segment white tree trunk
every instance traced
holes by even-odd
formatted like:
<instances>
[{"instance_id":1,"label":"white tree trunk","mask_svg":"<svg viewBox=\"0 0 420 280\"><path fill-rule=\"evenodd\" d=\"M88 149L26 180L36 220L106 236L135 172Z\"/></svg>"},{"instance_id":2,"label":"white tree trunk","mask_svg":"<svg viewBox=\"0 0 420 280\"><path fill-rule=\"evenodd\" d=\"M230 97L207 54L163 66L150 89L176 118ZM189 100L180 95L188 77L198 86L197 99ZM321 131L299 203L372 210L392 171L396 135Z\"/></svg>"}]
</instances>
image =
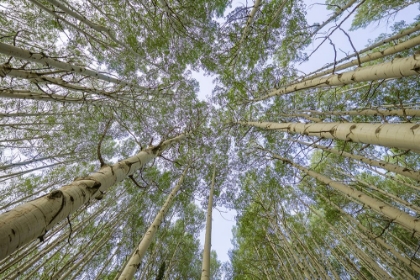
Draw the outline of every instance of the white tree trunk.
<instances>
[{"instance_id":1,"label":"white tree trunk","mask_svg":"<svg viewBox=\"0 0 420 280\"><path fill-rule=\"evenodd\" d=\"M404 42L388 48L382 51L367 54L367 55L360 57L360 62L359 59L355 59L345 64L339 65L334 68L323 71L315 74L302 80L303 81L314 79L329 74L333 73L333 71L339 71L350 67L359 65L359 62L362 63L368 62L390 55L410 49L420 44L420 35Z\"/></svg>"},{"instance_id":2,"label":"white tree trunk","mask_svg":"<svg viewBox=\"0 0 420 280\"><path fill-rule=\"evenodd\" d=\"M350 71L338 74L334 74L324 77L312 79L276 89L264 96L250 100L251 102L255 102L267 99L271 97L278 96L298 91L304 89L324 87L341 86L360 82L373 81L391 78L397 78L416 75L420 74L420 55L413 55L405 58L394 58L391 62L387 62L365 67L361 67L353 71Z\"/></svg>"},{"instance_id":3,"label":"white tree trunk","mask_svg":"<svg viewBox=\"0 0 420 280\"><path fill-rule=\"evenodd\" d=\"M56 59L49 57L42 53L34 53L11 45L5 44L0 42L0 53L18 58L25 60L34 62L65 70L71 72L77 73L83 75L90 76L98 79L117 84L124 86L134 86L131 84L127 83L123 81L100 73L95 71L90 70L84 67L62 62Z\"/></svg>"},{"instance_id":4,"label":"white tree trunk","mask_svg":"<svg viewBox=\"0 0 420 280\"><path fill-rule=\"evenodd\" d=\"M322 112L313 110L304 111L309 113L309 116L316 115L320 116L325 115L330 115L343 116L347 115L352 116L384 116L382 117L389 116L400 116L402 117L407 116L420 117L420 110L416 109L386 109L372 108L370 109L351 110L347 111L326 111Z\"/></svg>"},{"instance_id":5,"label":"white tree trunk","mask_svg":"<svg viewBox=\"0 0 420 280\"><path fill-rule=\"evenodd\" d=\"M39 237L41 239L47 231L53 227L58 222L64 219L91 199L99 196L115 184L122 181L149 162L157 157L166 148L172 143L183 139L188 136L183 134L163 142L158 146L147 148L136 155L127 159L121 161L111 166L105 166L98 171L86 177L78 178L70 184L52 192L48 195L39 198L19 206L10 211L0 215L0 259L2 259L26 243Z\"/></svg>"},{"instance_id":6,"label":"white tree trunk","mask_svg":"<svg viewBox=\"0 0 420 280\"><path fill-rule=\"evenodd\" d=\"M129 280L133 279L135 273L139 267L143 258L153 239L155 234L163 219L165 214L167 213L172 202L175 196L182 185L183 180L188 170L189 166L187 166L184 171L176 185L169 195L164 204L156 216L153 222L147 230L140 243L135 251L131 256L124 268L121 274L118 278L120 280Z\"/></svg>"},{"instance_id":7,"label":"white tree trunk","mask_svg":"<svg viewBox=\"0 0 420 280\"><path fill-rule=\"evenodd\" d=\"M213 202L213 198L215 183L215 174L216 170L214 166L213 169L212 179L209 197L208 202L207 216L206 225L205 241L204 245L202 265L201 280L205 280L210 279L210 270L211 248L211 244L212 222L212 214Z\"/></svg>"},{"instance_id":8,"label":"white tree trunk","mask_svg":"<svg viewBox=\"0 0 420 280\"><path fill-rule=\"evenodd\" d=\"M39 100L57 102L77 102L82 104L85 103L91 104L106 105L105 100L97 99L87 99L84 97L69 97L56 94L49 94L42 92L35 92L27 90L2 89L0 90L0 98L26 99L33 100Z\"/></svg>"},{"instance_id":9,"label":"white tree trunk","mask_svg":"<svg viewBox=\"0 0 420 280\"><path fill-rule=\"evenodd\" d=\"M408 36L419 30L420 30L420 22L413 27L408 29L406 29L397 34L371 45L357 52L359 55L368 51L374 50L375 48L383 46L388 43L396 41L405 36ZM314 75L325 69L333 66L343 62L357 56L357 55L358 54L354 53L352 54L347 56L339 60L332 63L328 63L328 64L306 75L306 77Z\"/></svg>"},{"instance_id":10,"label":"white tree trunk","mask_svg":"<svg viewBox=\"0 0 420 280\"><path fill-rule=\"evenodd\" d=\"M277 130L292 133L297 133L310 136L317 136L323 138L335 139L354 142L400 148L401 149L407 149L416 151L420 151L420 124L405 123L393 124L387 123L383 124L375 123L313 123L306 124L302 123L284 123L262 122L236 122L239 124L257 127L269 130Z\"/></svg>"},{"instance_id":11,"label":"white tree trunk","mask_svg":"<svg viewBox=\"0 0 420 280\"><path fill-rule=\"evenodd\" d=\"M412 170L408 168L403 167L380 160L375 160L364 157L359 155L355 155L344 151L339 150L316 144L313 144L301 141L295 141L298 143L310 146L341 156L354 159L373 166L381 168L394 173L398 174L420 181L420 172Z\"/></svg>"},{"instance_id":12,"label":"white tree trunk","mask_svg":"<svg viewBox=\"0 0 420 280\"><path fill-rule=\"evenodd\" d=\"M412 232L417 233L420 231L420 220L400 210L374 198L368 196L364 193L339 182L333 180L319 173L315 172L295 163L288 159L272 154L273 157L291 165L307 174L308 175L326 184L348 196L356 200L377 212L383 215L388 218L392 221L401 225Z\"/></svg>"}]
</instances>

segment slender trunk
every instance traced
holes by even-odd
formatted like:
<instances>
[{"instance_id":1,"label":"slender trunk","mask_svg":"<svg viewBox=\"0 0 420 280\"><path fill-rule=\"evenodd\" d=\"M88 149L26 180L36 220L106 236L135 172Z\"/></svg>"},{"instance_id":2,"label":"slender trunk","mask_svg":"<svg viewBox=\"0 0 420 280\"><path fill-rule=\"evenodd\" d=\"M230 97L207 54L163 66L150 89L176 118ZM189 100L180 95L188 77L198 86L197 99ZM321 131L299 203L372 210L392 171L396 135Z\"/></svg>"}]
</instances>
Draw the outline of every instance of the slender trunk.
<instances>
[{"instance_id":1,"label":"slender trunk","mask_svg":"<svg viewBox=\"0 0 420 280\"><path fill-rule=\"evenodd\" d=\"M417 186L413 184L415 182L407 182L403 179L406 179L403 177L399 179L394 176L390 175L392 174L383 173L375 169L368 166L367 169L379 175L389 179L399 184L400 184L401 187L404 186L411 189L418 191L420 191L420 186ZM413 193L416 197L420 197L418 192Z\"/></svg>"},{"instance_id":2,"label":"slender trunk","mask_svg":"<svg viewBox=\"0 0 420 280\"><path fill-rule=\"evenodd\" d=\"M358 160L369 165L373 166L408 177L416 180L420 181L420 172L409 169L410 168L403 167L380 160L375 160L364 157L359 155L355 155L350 153L320 145L316 144L313 144L301 141L295 141L298 143L303 144L307 146L312 146L319 149L341 156Z\"/></svg>"},{"instance_id":3,"label":"slender trunk","mask_svg":"<svg viewBox=\"0 0 420 280\"><path fill-rule=\"evenodd\" d=\"M420 125L418 125L408 123L392 124L387 123L383 124L363 123L312 123L308 124L300 123L284 123L262 122L240 122L238 124L246 125L260 128L268 130L277 130L292 133L296 133L304 135L355 142L360 143L370 144L420 151Z\"/></svg>"},{"instance_id":4,"label":"slender trunk","mask_svg":"<svg viewBox=\"0 0 420 280\"><path fill-rule=\"evenodd\" d=\"M319 118L311 117L311 115L310 114L300 113L294 113L292 114L278 114L279 116L288 117L297 117L295 118L301 117L305 118L310 121L317 122L321 122L323 121Z\"/></svg>"},{"instance_id":5,"label":"slender trunk","mask_svg":"<svg viewBox=\"0 0 420 280\"><path fill-rule=\"evenodd\" d=\"M271 278L268 272L267 273L267 269L265 265L263 267L263 272L267 280L271 280ZM258 258L258 259L262 261L263 259L260 254L257 247L255 246L253 246L253 247L257 254ZM280 263L280 260L279 261Z\"/></svg>"},{"instance_id":6,"label":"slender trunk","mask_svg":"<svg viewBox=\"0 0 420 280\"><path fill-rule=\"evenodd\" d=\"M239 43L235 45L235 52L234 56L231 61L234 61L239 55L240 50L246 39L248 35L250 28L251 30L251 25L255 18L256 13L257 13L261 6L261 0L255 0L253 9L251 11L249 15L245 26L242 32L242 34Z\"/></svg>"},{"instance_id":7,"label":"slender trunk","mask_svg":"<svg viewBox=\"0 0 420 280\"><path fill-rule=\"evenodd\" d=\"M33 116L37 117L48 116L59 116L70 115L74 115L75 113L76 112L70 113L64 113L66 112L60 113L53 113L43 112L41 111L37 113L0 113L0 117L9 117L13 118L18 117L29 117Z\"/></svg>"},{"instance_id":8,"label":"slender trunk","mask_svg":"<svg viewBox=\"0 0 420 280\"><path fill-rule=\"evenodd\" d=\"M118 84L124 86L134 86L121 80L113 78L95 71L90 70L84 67L75 65L68 63L62 62L56 59L49 57L42 53L34 53L11 45L5 44L0 42L0 53L18 58L25 60L39 63L60 69L92 77L112 83ZM0 72L0 76L4 76L1 74Z\"/></svg>"},{"instance_id":9,"label":"slender trunk","mask_svg":"<svg viewBox=\"0 0 420 280\"><path fill-rule=\"evenodd\" d=\"M24 70L20 70L11 68L4 65L0 65L0 73L6 76L14 77L29 80L34 83L47 83L54 84L69 90L79 91L89 93L101 95L108 97L113 96L117 96L117 93L121 95L123 93L120 89L116 89L112 92L108 92L103 90L93 88L89 88L68 82L59 78L50 77L42 73Z\"/></svg>"},{"instance_id":10,"label":"slender trunk","mask_svg":"<svg viewBox=\"0 0 420 280\"><path fill-rule=\"evenodd\" d=\"M209 197L208 202L207 216L206 225L205 241L204 245L202 265L201 280L211 279L210 278L210 270L211 248L211 244L212 222L212 214L213 202L213 198L215 183L215 177L216 169L214 165L213 170L212 179Z\"/></svg>"},{"instance_id":11,"label":"slender trunk","mask_svg":"<svg viewBox=\"0 0 420 280\"><path fill-rule=\"evenodd\" d=\"M316 115L321 116L319 115L324 115L347 116L345 115L354 116L378 116L382 117L389 116L398 116L403 117L407 116L420 117L420 110L416 109L389 109L372 108L368 109L363 109L344 111L324 111L320 112L320 111L311 110L303 111L309 113L308 116ZM306 115L303 112L302 115Z\"/></svg>"},{"instance_id":12,"label":"slender trunk","mask_svg":"<svg viewBox=\"0 0 420 280\"><path fill-rule=\"evenodd\" d=\"M325 69L333 66L343 62L356 56L366 52L382 46L387 43L395 41L405 36L407 36L419 30L420 30L420 22L418 25L417 23L414 27L401 31L400 33L385 39L369 46L357 52L347 56L333 63L329 63L321 68L316 70L315 71L308 74L307 77L316 74Z\"/></svg>"},{"instance_id":13,"label":"slender trunk","mask_svg":"<svg viewBox=\"0 0 420 280\"><path fill-rule=\"evenodd\" d=\"M59 8L65 12L67 14L77 19L85 24L98 32L103 32L110 33L111 31L110 29L100 25L94 23L90 21L85 17L74 11L75 10L77 9L71 8L73 9L66 8L68 7L61 2L60 2L53 0L47 0L49 3ZM70 6L67 2L66 5Z\"/></svg>"},{"instance_id":14,"label":"slender trunk","mask_svg":"<svg viewBox=\"0 0 420 280\"><path fill-rule=\"evenodd\" d=\"M164 217L165 213L167 213L172 202L174 198L181 186L184 178L189 167L188 165L185 169L178 182L166 200L164 204L155 218L153 222L146 232L137 248L128 261L123 269L121 275L117 278L120 280L132 280L136 271L139 267L144 256L153 239L154 236Z\"/></svg>"},{"instance_id":15,"label":"slender trunk","mask_svg":"<svg viewBox=\"0 0 420 280\"><path fill-rule=\"evenodd\" d=\"M313 30L309 36L309 37L313 37L315 34L329 23L338 18L344 11L352 6L358 0L350 0L345 6L341 7L338 6L338 10L337 8L333 15L321 24L314 30Z\"/></svg>"},{"instance_id":16,"label":"slender trunk","mask_svg":"<svg viewBox=\"0 0 420 280\"><path fill-rule=\"evenodd\" d=\"M262 101L271 97L283 95L305 89L323 87L342 86L359 82L373 81L391 78L397 78L409 76L418 75L420 71L420 55L415 55L404 58L395 58L390 62L386 62L370 66L358 68L359 69L338 74L334 74L324 77L317 78L275 89L268 94L249 101L252 102Z\"/></svg>"},{"instance_id":17,"label":"slender trunk","mask_svg":"<svg viewBox=\"0 0 420 280\"><path fill-rule=\"evenodd\" d=\"M327 202L331 205L348 219L349 219L352 224L356 226L372 240L376 242L381 246L390 252L393 256L413 270L420 274L420 265L412 260L408 259L395 250L392 246L386 243L381 237L376 235L367 228L361 224L358 220L353 217L346 212L340 207L320 193L317 193L323 200Z\"/></svg>"},{"instance_id":18,"label":"slender trunk","mask_svg":"<svg viewBox=\"0 0 420 280\"><path fill-rule=\"evenodd\" d=\"M48 185L37 191L29 195L23 197L19 199L12 201L5 205L0 207L0 211L5 209L20 202L32 197L41 193L49 189L53 186L60 183L60 184L63 183L64 180L59 180L61 181L55 182L53 183Z\"/></svg>"},{"instance_id":19,"label":"slender trunk","mask_svg":"<svg viewBox=\"0 0 420 280\"><path fill-rule=\"evenodd\" d=\"M106 234L100 239L98 241L96 244L90 246L91 248L88 252L81 257L79 261L76 262L69 268L67 270L64 274L58 272L51 278L62 280L69 279L70 274L77 268L79 268L79 270L73 275L72 279L74 279L74 277L78 275L78 274L81 270L94 255L94 253L95 253L101 249L109 240L111 238L112 234L115 229L115 225L117 225L118 221L116 221L113 225L113 227L110 232Z\"/></svg>"},{"instance_id":20,"label":"slender trunk","mask_svg":"<svg viewBox=\"0 0 420 280\"><path fill-rule=\"evenodd\" d=\"M111 261L117 254L119 250L119 247L113 254L109 256L105 262L104 261L103 266L99 272L96 276L95 280L99 280L104 278L101 278L102 273L108 268L109 264Z\"/></svg>"},{"instance_id":21,"label":"slender trunk","mask_svg":"<svg viewBox=\"0 0 420 280\"><path fill-rule=\"evenodd\" d=\"M273 157L293 166L308 175L326 184L348 196L353 198L372 209L388 218L392 221L397 223L416 234L420 231L420 220L400 210L368 196L364 193L354 189L346 185L336 181L334 181L327 177L319 173L315 172L295 163L288 159L272 154Z\"/></svg>"},{"instance_id":22,"label":"slender trunk","mask_svg":"<svg viewBox=\"0 0 420 280\"><path fill-rule=\"evenodd\" d=\"M369 62L390 55L410 49L420 44L420 36L417 36L404 42L388 48L382 51L367 54L367 55L358 58L361 60L355 59L347 63L337 66L334 68L319 72L315 74L304 79L303 81L305 81L324 76L325 75L348 68L353 66L357 66L361 63Z\"/></svg>"},{"instance_id":23,"label":"slender trunk","mask_svg":"<svg viewBox=\"0 0 420 280\"><path fill-rule=\"evenodd\" d=\"M44 157L28 160L10 164L6 165L2 165L0 166L0 170L5 170L7 169L16 167L33 163L50 159L54 159L60 157L62 157L75 154L74 152L71 152L67 153L63 153L61 154Z\"/></svg>"},{"instance_id":24,"label":"slender trunk","mask_svg":"<svg viewBox=\"0 0 420 280\"><path fill-rule=\"evenodd\" d=\"M314 208L308 205L304 201L300 200L303 205L310 209L310 211L320 218L323 222L327 224L332 232L334 233L334 237L338 239L342 245L346 246L357 258L367 264L366 268L371 274L375 275L377 271L374 269L377 268L382 272L381 276L387 278L390 276L376 264L377 263L373 264L371 258L363 251L354 244L356 243L352 243L350 238L349 231L344 234L335 227L328 222L323 215L319 214ZM371 268L369 265L370 265L376 268ZM380 279L377 276L376 279Z\"/></svg>"},{"instance_id":25,"label":"slender trunk","mask_svg":"<svg viewBox=\"0 0 420 280\"><path fill-rule=\"evenodd\" d=\"M33 100L39 100L57 102L74 102L79 103L96 104L100 105L105 102L100 99L87 99L84 97L69 97L56 94L50 94L42 92L36 92L25 90L1 89L0 90L0 98L26 99Z\"/></svg>"},{"instance_id":26,"label":"slender trunk","mask_svg":"<svg viewBox=\"0 0 420 280\"><path fill-rule=\"evenodd\" d=\"M60 162L59 162L47 165L45 165L30 169L19 172L11 173L6 175L0 176L0 179L5 179L8 178L17 176L29 173L34 171L53 167L62 164L69 164L78 161L78 159L74 159L66 161ZM5 180L1 180L3 181Z\"/></svg>"},{"instance_id":27,"label":"slender trunk","mask_svg":"<svg viewBox=\"0 0 420 280\"><path fill-rule=\"evenodd\" d=\"M2 259L14 251L28 242L42 236L58 222L64 219L83 205L93 198L99 197L112 186L117 183L122 181L149 162L159 156L170 144L188 137L184 133L174 138L165 141L158 145L146 149L134 156L119 162L111 166L104 166L99 171L94 173L87 177L82 178L78 178L70 184L52 192L48 195L39 198L19 206L8 212L0 215L0 259Z\"/></svg>"},{"instance_id":28,"label":"slender trunk","mask_svg":"<svg viewBox=\"0 0 420 280\"><path fill-rule=\"evenodd\" d=\"M383 190L373 185L366 182L355 177L351 176L351 179L357 182L363 187L365 188L369 188L376 191L376 192L380 193L385 196L389 199L400 204L404 207L412 211L420 213L420 207L417 206L409 202L402 199L397 196ZM349 175L340 170L336 170L340 173L346 176L348 176ZM376 195L378 197L377 195L373 193L372 195Z\"/></svg>"}]
</instances>

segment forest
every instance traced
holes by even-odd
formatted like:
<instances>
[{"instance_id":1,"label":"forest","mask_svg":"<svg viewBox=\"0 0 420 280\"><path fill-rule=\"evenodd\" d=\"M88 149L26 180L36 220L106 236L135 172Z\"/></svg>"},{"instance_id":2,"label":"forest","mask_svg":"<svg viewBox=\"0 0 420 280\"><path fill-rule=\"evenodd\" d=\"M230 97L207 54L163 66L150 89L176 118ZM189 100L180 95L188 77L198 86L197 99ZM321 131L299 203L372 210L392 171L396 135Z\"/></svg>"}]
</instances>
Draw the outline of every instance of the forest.
<instances>
[{"instance_id":1,"label":"forest","mask_svg":"<svg viewBox=\"0 0 420 280\"><path fill-rule=\"evenodd\" d=\"M420 279L420 1L412 0L242 0L110 0L1 0L0 5L0 279L127 279L225 279L229 280L294 279ZM214 249L218 235L227 235L231 230L233 235L227 261L222 261ZM235 225L232 229L211 225L220 208L232 213ZM204 75L211 85L197 79L197 73Z\"/></svg>"}]
</instances>

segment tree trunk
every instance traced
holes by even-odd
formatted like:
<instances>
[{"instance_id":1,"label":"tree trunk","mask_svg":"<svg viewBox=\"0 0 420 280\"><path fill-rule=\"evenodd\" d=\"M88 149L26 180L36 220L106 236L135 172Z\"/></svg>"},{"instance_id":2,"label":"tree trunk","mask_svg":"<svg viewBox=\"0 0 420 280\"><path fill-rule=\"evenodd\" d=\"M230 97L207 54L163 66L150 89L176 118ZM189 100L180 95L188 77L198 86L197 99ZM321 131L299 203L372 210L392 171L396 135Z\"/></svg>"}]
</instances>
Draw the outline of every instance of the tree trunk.
<instances>
[{"instance_id":1,"label":"tree trunk","mask_svg":"<svg viewBox=\"0 0 420 280\"><path fill-rule=\"evenodd\" d=\"M360 59L355 59L347 63L340 65L336 66L335 68L326 70L315 74L309 77L304 79L304 81L309 80L316 78L338 71L354 66L358 66L359 64L375 60L390 55L410 49L420 44L420 36L417 36L404 42L388 48L382 51L367 54L367 55L360 57Z\"/></svg>"},{"instance_id":2,"label":"tree trunk","mask_svg":"<svg viewBox=\"0 0 420 280\"><path fill-rule=\"evenodd\" d=\"M393 247L388 244L379 236L377 236L367 228L364 226L356 219L347 213L340 207L333 202L327 199L324 195L317 193L323 200L327 202L331 205L337 210L350 220L351 223L359 228L361 232L365 233L370 239L375 241L381 246L390 252L393 256L406 265L415 271L420 274L420 264L403 256L398 252Z\"/></svg>"},{"instance_id":3,"label":"tree trunk","mask_svg":"<svg viewBox=\"0 0 420 280\"><path fill-rule=\"evenodd\" d=\"M420 181L420 172L409 169L410 168L403 167L380 160L375 160L371 159L358 155L356 155L346 152L320 145L316 144L313 144L301 141L295 141L298 143L303 144L307 146L312 146L319 149L341 156L358 160L369 165L373 166L408 177L416 180Z\"/></svg>"},{"instance_id":4,"label":"tree trunk","mask_svg":"<svg viewBox=\"0 0 420 280\"><path fill-rule=\"evenodd\" d=\"M331 67L338 64L343 62L351 58L361 54L372 50L378 47L380 47L387 43L395 41L405 36L408 36L419 30L420 30L420 23L419 23L414 26L414 27L404 30L397 34L378 42L367 47L357 52L347 56L333 63L329 63L326 65L312 72L307 75L308 79L311 79L310 76L315 75L321 71L329 67Z\"/></svg>"},{"instance_id":5,"label":"tree trunk","mask_svg":"<svg viewBox=\"0 0 420 280\"><path fill-rule=\"evenodd\" d=\"M215 183L215 174L216 170L214 165L213 170L212 179L209 197L208 202L207 216L206 225L205 241L204 245L202 265L201 280L211 279L210 278L210 268L211 248L211 244L212 222L212 214L213 202L213 198Z\"/></svg>"},{"instance_id":6,"label":"tree trunk","mask_svg":"<svg viewBox=\"0 0 420 280\"><path fill-rule=\"evenodd\" d=\"M53 58L49 57L42 53L35 53L10 45L5 44L0 42L0 53L18 58L25 60L39 63L60 69L92 77L112 83L118 84L124 86L134 86L121 80L117 79L111 77L88 69L84 67L62 62Z\"/></svg>"},{"instance_id":7,"label":"tree trunk","mask_svg":"<svg viewBox=\"0 0 420 280\"><path fill-rule=\"evenodd\" d=\"M319 173L315 172L295 163L288 159L281 157L277 155L273 154L273 157L293 166L298 169L310 176L326 184L348 196L353 198L372 209L388 218L392 221L397 223L416 234L420 231L420 220L400 210L368 196L364 193L354 189L346 185L336 181L334 181L323 175Z\"/></svg>"},{"instance_id":8,"label":"tree trunk","mask_svg":"<svg viewBox=\"0 0 420 280\"><path fill-rule=\"evenodd\" d=\"M128 261L125 266L121 274L118 278L120 280L129 280L133 279L135 273L139 267L144 256L153 239L154 236L163 219L166 212L168 212L170 206L174 198L181 186L184 178L187 172L189 164L185 169L179 180L174 188L169 195L164 204L156 216L153 222L146 232L137 248Z\"/></svg>"},{"instance_id":9,"label":"tree trunk","mask_svg":"<svg viewBox=\"0 0 420 280\"><path fill-rule=\"evenodd\" d=\"M382 117L389 116L398 116L403 117L407 116L420 117L420 110L416 109L389 109L372 108L368 109L361 109L345 111L324 111L320 112L320 111L311 110L303 111L309 113L307 118L313 115L327 115L344 116L348 115L349 116L378 116ZM304 115L306 114L301 114Z\"/></svg>"},{"instance_id":10,"label":"tree trunk","mask_svg":"<svg viewBox=\"0 0 420 280\"><path fill-rule=\"evenodd\" d=\"M300 123L284 123L262 122L240 122L237 124L252 126L269 130L277 130L292 133L298 133L304 135L355 142L361 143L378 145L390 147L420 151L420 124L412 124L408 123L392 124L387 123L383 124L367 123L312 123L308 124Z\"/></svg>"},{"instance_id":11,"label":"tree trunk","mask_svg":"<svg viewBox=\"0 0 420 280\"><path fill-rule=\"evenodd\" d=\"M404 58L396 58L389 62L382 63L375 65L359 68L353 71L350 71L338 74L334 74L324 77L312 79L276 89L264 96L249 101L253 102L261 101L271 97L283 95L305 89L323 87L342 86L359 82L373 81L391 78L397 78L409 76L418 75L420 71L420 55L415 55Z\"/></svg>"},{"instance_id":12,"label":"tree trunk","mask_svg":"<svg viewBox=\"0 0 420 280\"><path fill-rule=\"evenodd\" d=\"M134 156L119 162L111 166L104 166L98 172L94 173L87 177L77 178L72 183L50 193L49 195L41 197L0 215L0 259L2 259L26 243L38 237L41 239L47 231L53 227L56 223L62 220L93 198L99 197L112 186L122 181L149 162L158 156L172 143L184 139L188 135L182 134L174 138L165 141L158 145L146 149Z\"/></svg>"}]
</instances>

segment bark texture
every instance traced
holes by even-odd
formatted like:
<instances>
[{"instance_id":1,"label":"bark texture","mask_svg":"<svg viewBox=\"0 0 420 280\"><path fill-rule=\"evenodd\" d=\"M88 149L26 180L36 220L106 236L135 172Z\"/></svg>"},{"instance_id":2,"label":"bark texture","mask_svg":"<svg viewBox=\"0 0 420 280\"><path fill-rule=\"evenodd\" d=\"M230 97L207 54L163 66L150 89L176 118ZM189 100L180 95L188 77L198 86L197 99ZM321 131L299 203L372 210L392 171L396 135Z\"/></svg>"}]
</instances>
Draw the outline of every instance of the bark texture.
<instances>
[{"instance_id":1,"label":"bark texture","mask_svg":"<svg viewBox=\"0 0 420 280\"><path fill-rule=\"evenodd\" d=\"M86 177L77 178L70 184L53 191L49 194L19 206L7 212L0 215L0 259L2 259L10 254L23 245L37 238L41 240L47 231L52 228L55 224L64 219L91 199L99 196L106 192L110 187L123 180L162 153L162 151L172 143L180 140L186 137L185 133L163 142L160 145L148 148L134 156L121 161L111 166L105 166L98 171Z\"/></svg>"},{"instance_id":2,"label":"bark texture","mask_svg":"<svg viewBox=\"0 0 420 280\"><path fill-rule=\"evenodd\" d=\"M406 149L420 151L420 124L405 123L393 124L387 123L383 124L375 123L312 123L308 124L302 123L285 123L263 122L236 122L239 124L251 126L269 130L277 130L292 133L297 133L310 136L317 136L322 138L335 139L354 142Z\"/></svg>"},{"instance_id":3,"label":"bark texture","mask_svg":"<svg viewBox=\"0 0 420 280\"><path fill-rule=\"evenodd\" d=\"M371 66L358 68L359 69L338 74L333 74L328 76L309 80L276 89L264 96L249 101L255 102L267 99L271 97L283 95L305 89L324 87L341 86L360 82L373 81L391 78L398 78L420 74L420 55L413 55L405 58L396 58L391 61Z\"/></svg>"}]
</instances>

